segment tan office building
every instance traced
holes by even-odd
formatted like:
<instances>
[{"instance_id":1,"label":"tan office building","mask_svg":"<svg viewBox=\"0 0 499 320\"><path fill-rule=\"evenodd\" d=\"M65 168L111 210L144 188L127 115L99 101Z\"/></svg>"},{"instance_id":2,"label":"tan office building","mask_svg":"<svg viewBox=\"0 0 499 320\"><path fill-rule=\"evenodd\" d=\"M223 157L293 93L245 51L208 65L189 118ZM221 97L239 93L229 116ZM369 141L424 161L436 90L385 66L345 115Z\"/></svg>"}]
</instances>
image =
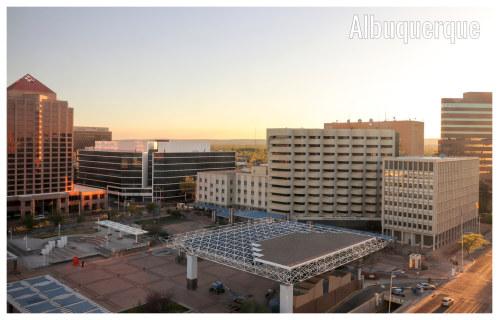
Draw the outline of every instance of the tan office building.
<instances>
[{"instance_id":1,"label":"tan office building","mask_svg":"<svg viewBox=\"0 0 499 320\"><path fill-rule=\"evenodd\" d=\"M398 158L386 158L383 163L384 172L383 183L383 205L382 228L384 234L394 237L397 242L414 246L436 249L444 245L454 243L460 239L462 232L476 232L478 228L478 210L479 162L478 158L449 158L427 157L400 157Z\"/></svg>"},{"instance_id":2,"label":"tan office building","mask_svg":"<svg viewBox=\"0 0 499 320\"><path fill-rule=\"evenodd\" d=\"M399 135L399 154L402 156L424 156L424 122L409 120L404 120L400 121L396 120L390 121L374 121L370 120L367 122L363 122L360 120L357 122L340 122L324 123L324 129L394 129Z\"/></svg>"},{"instance_id":3,"label":"tan office building","mask_svg":"<svg viewBox=\"0 0 499 320\"><path fill-rule=\"evenodd\" d=\"M290 219L311 220L380 220L381 210L382 158L398 156L398 135L394 130L386 129L267 129L267 143L269 164L269 173L267 209L271 212L288 214Z\"/></svg>"}]
</instances>

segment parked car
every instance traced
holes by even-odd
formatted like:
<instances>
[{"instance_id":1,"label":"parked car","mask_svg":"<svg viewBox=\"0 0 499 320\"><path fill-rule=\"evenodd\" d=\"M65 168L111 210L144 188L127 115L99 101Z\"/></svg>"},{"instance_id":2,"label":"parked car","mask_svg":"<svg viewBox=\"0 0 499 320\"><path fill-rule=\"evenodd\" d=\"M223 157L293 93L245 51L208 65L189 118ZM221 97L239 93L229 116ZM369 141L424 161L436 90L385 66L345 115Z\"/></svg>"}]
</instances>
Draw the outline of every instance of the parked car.
<instances>
[{"instance_id":1,"label":"parked car","mask_svg":"<svg viewBox=\"0 0 499 320\"><path fill-rule=\"evenodd\" d=\"M420 282L422 283L418 283L417 286L418 288L422 288L424 290L435 290L436 288L436 286L435 285L424 282Z\"/></svg>"},{"instance_id":2,"label":"parked car","mask_svg":"<svg viewBox=\"0 0 499 320\"><path fill-rule=\"evenodd\" d=\"M209 289L209 292L217 294L221 294L225 292L225 288L223 283L221 281L217 280L212 283Z\"/></svg>"},{"instance_id":3,"label":"parked car","mask_svg":"<svg viewBox=\"0 0 499 320\"><path fill-rule=\"evenodd\" d=\"M450 297L444 297L442 300L442 306L446 307L450 307L454 302L454 299Z\"/></svg>"},{"instance_id":4,"label":"parked car","mask_svg":"<svg viewBox=\"0 0 499 320\"><path fill-rule=\"evenodd\" d=\"M404 290L404 288L397 287L393 287L392 290L392 294L398 296L405 297Z\"/></svg>"}]
</instances>

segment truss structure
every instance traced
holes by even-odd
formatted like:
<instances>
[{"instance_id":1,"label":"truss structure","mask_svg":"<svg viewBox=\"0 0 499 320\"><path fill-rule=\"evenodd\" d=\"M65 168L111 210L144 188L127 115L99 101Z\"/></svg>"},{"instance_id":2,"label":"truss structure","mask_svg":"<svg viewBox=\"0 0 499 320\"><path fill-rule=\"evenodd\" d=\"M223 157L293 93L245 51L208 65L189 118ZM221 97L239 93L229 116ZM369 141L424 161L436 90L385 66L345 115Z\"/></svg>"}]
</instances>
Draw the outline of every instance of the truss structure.
<instances>
[{"instance_id":1,"label":"truss structure","mask_svg":"<svg viewBox=\"0 0 499 320\"><path fill-rule=\"evenodd\" d=\"M332 270L382 249L389 243L390 239L384 236L321 225L312 226L308 224L294 221L288 221L269 219L261 219L207 230L200 230L174 236L169 241L168 245L191 255L243 271L273 280L283 284L294 284ZM311 260L294 268L283 268L257 261L254 249L254 243L294 233L310 233L312 232L351 233L365 236L364 240L348 247L333 251L316 259Z\"/></svg>"}]
</instances>

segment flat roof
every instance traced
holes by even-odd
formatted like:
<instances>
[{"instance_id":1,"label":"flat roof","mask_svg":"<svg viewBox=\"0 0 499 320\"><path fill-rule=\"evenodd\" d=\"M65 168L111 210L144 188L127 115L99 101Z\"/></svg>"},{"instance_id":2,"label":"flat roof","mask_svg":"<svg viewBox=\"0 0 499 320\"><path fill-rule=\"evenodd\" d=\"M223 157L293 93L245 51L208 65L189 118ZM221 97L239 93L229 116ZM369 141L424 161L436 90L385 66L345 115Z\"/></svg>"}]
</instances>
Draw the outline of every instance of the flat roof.
<instances>
[{"instance_id":1,"label":"flat roof","mask_svg":"<svg viewBox=\"0 0 499 320\"><path fill-rule=\"evenodd\" d=\"M108 313L109 311L86 297L63 284L56 279L49 275L44 275L9 283L7 285L7 301L22 313Z\"/></svg>"},{"instance_id":2,"label":"flat roof","mask_svg":"<svg viewBox=\"0 0 499 320\"><path fill-rule=\"evenodd\" d=\"M80 192L97 192L106 191L106 189L99 188L87 186L86 185L74 184L74 188L73 191Z\"/></svg>"},{"instance_id":3,"label":"flat roof","mask_svg":"<svg viewBox=\"0 0 499 320\"><path fill-rule=\"evenodd\" d=\"M214 229L203 229L173 236L168 240L168 246L181 250L188 254L230 267L264 277L284 284L294 284L327 272L384 248L392 239L382 235L317 224L313 225L296 221L267 219L261 219L249 220L248 222L222 226Z\"/></svg>"},{"instance_id":4,"label":"flat roof","mask_svg":"<svg viewBox=\"0 0 499 320\"><path fill-rule=\"evenodd\" d=\"M262 255L254 260L288 269L292 269L309 262L323 257L334 252L338 252L354 245L357 245L372 238L371 236L362 235L350 233L311 233L297 232L276 238L260 241L255 246L262 251L258 252Z\"/></svg>"},{"instance_id":5,"label":"flat roof","mask_svg":"<svg viewBox=\"0 0 499 320\"><path fill-rule=\"evenodd\" d=\"M387 157L383 159L386 160L407 161L428 161L437 162L452 161L473 160L480 159L477 157L447 157L425 156L403 156L401 157Z\"/></svg>"},{"instance_id":6,"label":"flat roof","mask_svg":"<svg viewBox=\"0 0 499 320\"><path fill-rule=\"evenodd\" d=\"M101 226L116 230L129 234L136 235L140 235L148 233L148 232L142 229L137 228L126 225L109 220L104 220L100 221L95 222Z\"/></svg>"}]
</instances>

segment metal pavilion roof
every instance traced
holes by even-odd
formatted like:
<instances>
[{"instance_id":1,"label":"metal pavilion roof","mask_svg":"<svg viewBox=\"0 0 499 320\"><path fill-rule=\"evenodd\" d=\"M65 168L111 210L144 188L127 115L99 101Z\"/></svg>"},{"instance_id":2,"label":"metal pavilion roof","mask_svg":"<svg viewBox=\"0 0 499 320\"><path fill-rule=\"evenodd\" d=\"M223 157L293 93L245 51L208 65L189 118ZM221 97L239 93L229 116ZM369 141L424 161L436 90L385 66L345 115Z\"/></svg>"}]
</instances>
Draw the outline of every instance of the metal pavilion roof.
<instances>
[{"instance_id":1,"label":"metal pavilion roof","mask_svg":"<svg viewBox=\"0 0 499 320\"><path fill-rule=\"evenodd\" d=\"M169 241L169 246L184 251L188 254L192 255L285 284L294 284L336 268L382 249L389 243L390 239L384 236L321 225L311 225L299 222L268 219L260 219L209 230L204 229L174 236ZM285 267L263 261L258 249L259 242L288 235L304 233L329 233L351 235L360 235L362 239L349 246L335 249L306 261L295 267Z\"/></svg>"},{"instance_id":2,"label":"metal pavilion roof","mask_svg":"<svg viewBox=\"0 0 499 320\"><path fill-rule=\"evenodd\" d=\"M19 311L25 313L106 313L110 312L106 309L68 287L49 275L44 275L9 283L7 285L7 301Z\"/></svg>"},{"instance_id":3,"label":"metal pavilion roof","mask_svg":"<svg viewBox=\"0 0 499 320\"><path fill-rule=\"evenodd\" d=\"M120 231L124 233L135 235L135 236L145 234L147 233L147 231L137 228L126 225L109 220L104 220L100 221L95 222L101 226Z\"/></svg>"}]
</instances>

